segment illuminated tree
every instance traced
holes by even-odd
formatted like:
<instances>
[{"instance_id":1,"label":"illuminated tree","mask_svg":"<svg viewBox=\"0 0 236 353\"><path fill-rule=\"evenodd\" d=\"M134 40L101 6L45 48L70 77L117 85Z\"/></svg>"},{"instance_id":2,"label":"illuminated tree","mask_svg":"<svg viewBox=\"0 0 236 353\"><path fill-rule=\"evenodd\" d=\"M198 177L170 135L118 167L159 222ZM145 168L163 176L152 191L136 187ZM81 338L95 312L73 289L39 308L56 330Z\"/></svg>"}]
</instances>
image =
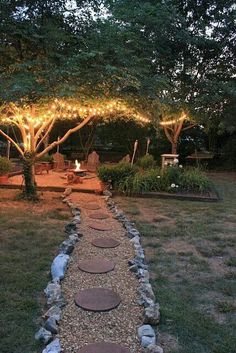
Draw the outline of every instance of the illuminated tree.
<instances>
[{"instance_id":1,"label":"illuminated tree","mask_svg":"<svg viewBox=\"0 0 236 353\"><path fill-rule=\"evenodd\" d=\"M24 183L25 183L24 192L27 197L36 197L36 185L34 167L35 162L53 149L64 142L71 134L79 130L94 118L99 117L104 118L114 116L121 114L131 118L135 118L141 122L145 123L149 120L140 114L133 108L121 101L109 100L97 103L89 104L81 104L74 100L56 100L50 103L52 104L28 105L20 106L16 104L12 103L2 106L0 120L0 125L11 125L17 128L20 135L20 141L11 137L0 128L0 134L13 144L19 153L23 161ZM50 133L54 125L55 121L69 119L78 121L78 123L57 140L52 142L45 147L44 142L47 137Z\"/></svg>"},{"instance_id":2,"label":"illuminated tree","mask_svg":"<svg viewBox=\"0 0 236 353\"><path fill-rule=\"evenodd\" d=\"M160 123L160 125L163 129L167 138L171 144L171 153L173 154L177 154L177 148L180 135L182 131L189 129L196 125L197 124L191 123L184 127L184 123L189 122L189 118L187 114L188 113L183 112L179 115L171 118L168 116L169 117L164 117Z\"/></svg>"}]
</instances>

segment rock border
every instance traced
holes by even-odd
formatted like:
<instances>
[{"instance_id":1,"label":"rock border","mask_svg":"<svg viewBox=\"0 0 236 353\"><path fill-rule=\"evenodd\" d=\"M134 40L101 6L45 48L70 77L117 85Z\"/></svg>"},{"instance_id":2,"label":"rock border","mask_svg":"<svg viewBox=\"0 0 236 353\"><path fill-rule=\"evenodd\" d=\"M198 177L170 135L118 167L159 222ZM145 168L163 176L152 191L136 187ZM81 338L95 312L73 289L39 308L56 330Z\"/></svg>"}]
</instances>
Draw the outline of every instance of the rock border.
<instances>
[{"instance_id":1,"label":"rock border","mask_svg":"<svg viewBox=\"0 0 236 353\"><path fill-rule=\"evenodd\" d=\"M61 316L62 308L67 304L63 296L61 288L61 282L63 279L70 261L70 256L72 253L76 244L83 235L79 230L79 225L81 222L80 214L81 214L80 208L70 201L68 197L72 192L72 188L67 188L62 195L62 202L67 204L70 209L73 216L72 220L65 225L65 233L67 237L59 246L58 255L53 260L51 266L51 274L52 280L47 285L44 291L47 301L48 310L41 316L42 323L40 328L35 335L35 339L43 342L46 346L41 353L61 353L61 347L59 338L55 338L55 336L58 332L58 326Z\"/></svg>"},{"instance_id":2,"label":"rock border","mask_svg":"<svg viewBox=\"0 0 236 353\"><path fill-rule=\"evenodd\" d=\"M113 213L115 218L122 224L126 231L126 235L130 238L130 242L134 245L135 255L134 259L130 260L128 264L131 272L135 273L136 277L138 278L139 284L138 292L139 292L139 303L143 308L143 325L138 328L138 335L144 353L164 353L163 348L157 344L157 338L155 332L160 320L160 306L155 297L150 280L150 276L147 263L145 258L145 254L141 244L141 235L135 226L133 222L129 220L122 210L118 208L115 202L112 198L112 193L106 189L103 193L108 209Z\"/></svg>"}]
</instances>

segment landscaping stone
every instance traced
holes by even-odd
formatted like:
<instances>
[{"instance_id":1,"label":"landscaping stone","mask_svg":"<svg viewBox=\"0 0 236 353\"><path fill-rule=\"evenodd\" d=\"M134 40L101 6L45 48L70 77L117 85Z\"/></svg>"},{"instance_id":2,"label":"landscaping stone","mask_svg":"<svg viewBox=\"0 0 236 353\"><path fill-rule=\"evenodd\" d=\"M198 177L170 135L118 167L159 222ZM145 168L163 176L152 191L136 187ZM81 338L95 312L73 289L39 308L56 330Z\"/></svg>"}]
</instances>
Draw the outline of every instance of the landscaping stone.
<instances>
[{"instance_id":1,"label":"landscaping stone","mask_svg":"<svg viewBox=\"0 0 236 353\"><path fill-rule=\"evenodd\" d=\"M67 266L69 259L69 255L65 254L59 254L53 261L51 266L51 270L52 278L54 279L58 279L60 280L64 278L67 267Z\"/></svg>"},{"instance_id":2,"label":"landscaping stone","mask_svg":"<svg viewBox=\"0 0 236 353\"><path fill-rule=\"evenodd\" d=\"M150 325L144 325L138 328L138 336L140 339L142 347L146 348L147 347L151 345L155 345L156 341L156 337L155 333L153 329Z\"/></svg>"},{"instance_id":3,"label":"landscaping stone","mask_svg":"<svg viewBox=\"0 0 236 353\"><path fill-rule=\"evenodd\" d=\"M142 283L138 290L140 292L141 296L141 297L146 296L149 298L153 300L155 300L155 295L152 289L152 287L150 283Z\"/></svg>"},{"instance_id":4,"label":"landscaping stone","mask_svg":"<svg viewBox=\"0 0 236 353\"><path fill-rule=\"evenodd\" d=\"M107 311L111 310L115 308L120 304L121 300L119 294L112 290L103 288L92 288L88 289L85 289L78 292L75 298L75 301L76 305L77 305L85 310L92 311L96 312Z\"/></svg>"},{"instance_id":5,"label":"landscaping stone","mask_svg":"<svg viewBox=\"0 0 236 353\"><path fill-rule=\"evenodd\" d=\"M56 321L57 322L61 321L60 320L61 315L61 311L60 307L59 307L55 305L53 306L45 313L43 317L46 318L53 317Z\"/></svg>"},{"instance_id":6,"label":"landscaping stone","mask_svg":"<svg viewBox=\"0 0 236 353\"><path fill-rule=\"evenodd\" d=\"M61 302L62 298L62 296L61 287L59 283L55 282L50 282L47 286L44 292L47 297L47 304L50 305L52 304Z\"/></svg>"},{"instance_id":7,"label":"landscaping stone","mask_svg":"<svg viewBox=\"0 0 236 353\"><path fill-rule=\"evenodd\" d=\"M61 353L61 347L60 342L58 338L57 338L51 342L51 343L47 345L45 349L44 349L42 353Z\"/></svg>"},{"instance_id":8,"label":"landscaping stone","mask_svg":"<svg viewBox=\"0 0 236 353\"><path fill-rule=\"evenodd\" d=\"M61 253L69 255L73 252L75 244L74 240L68 239L64 241L63 241L60 246L59 251Z\"/></svg>"},{"instance_id":9,"label":"landscaping stone","mask_svg":"<svg viewBox=\"0 0 236 353\"><path fill-rule=\"evenodd\" d=\"M144 311L144 322L145 324L156 325L159 323L160 319L160 307L158 303L153 304L145 308Z\"/></svg>"},{"instance_id":10,"label":"landscaping stone","mask_svg":"<svg viewBox=\"0 0 236 353\"><path fill-rule=\"evenodd\" d=\"M42 327L36 332L35 337L35 339L40 341L44 343L45 344L47 344L52 338L52 333L44 328Z\"/></svg>"},{"instance_id":11,"label":"landscaping stone","mask_svg":"<svg viewBox=\"0 0 236 353\"><path fill-rule=\"evenodd\" d=\"M151 345L155 345L156 342L155 337L143 336L141 338L141 346L145 348Z\"/></svg>"},{"instance_id":12,"label":"landscaping stone","mask_svg":"<svg viewBox=\"0 0 236 353\"><path fill-rule=\"evenodd\" d=\"M54 317L49 317L46 321L44 325L44 328L49 331L53 334L57 334L58 332L58 326L56 321Z\"/></svg>"}]
</instances>

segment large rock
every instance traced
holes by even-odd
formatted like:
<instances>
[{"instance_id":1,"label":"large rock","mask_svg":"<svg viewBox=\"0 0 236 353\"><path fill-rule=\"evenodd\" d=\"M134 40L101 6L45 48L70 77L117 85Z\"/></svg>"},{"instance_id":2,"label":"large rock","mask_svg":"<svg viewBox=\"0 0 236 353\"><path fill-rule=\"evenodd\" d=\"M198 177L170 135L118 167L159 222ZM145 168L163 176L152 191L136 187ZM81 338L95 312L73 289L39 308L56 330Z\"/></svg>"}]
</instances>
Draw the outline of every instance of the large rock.
<instances>
[{"instance_id":1,"label":"large rock","mask_svg":"<svg viewBox=\"0 0 236 353\"><path fill-rule=\"evenodd\" d=\"M142 325L142 326L138 328L138 336L140 339L142 347L145 348L151 345L155 345L156 341L156 337L155 333L153 329L150 325Z\"/></svg>"},{"instance_id":2,"label":"large rock","mask_svg":"<svg viewBox=\"0 0 236 353\"><path fill-rule=\"evenodd\" d=\"M43 351L42 353L61 353L61 347L60 342L58 338L57 338L54 340L48 345L46 347Z\"/></svg>"},{"instance_id":3,"label":"large rock","mask_svg":"<svg viewBox=\"0 0 236 353\"><path fill-rule=\"evenodd\" d=\"M47 344L52 338L52 333L44 328L42 327L36 332L35 337L35 339L40 341L44 343L45 344Z\"/></svg>"},{"instance_id":4,"label":"large rock","mask_svg":"<svg viewBox=\"0 0 236 353\"><path fill-rule=\"evenodd\" d=\"M58 332L58 326L56 321L54 317L49 317L46 321L44 325L44 328L49 331L53 334L57 334Z\"/></svg>"},{"instance_id":5,"label":"large rock","mask_svg":"<svg viewBox=\"0 0 236 353\"><path fill-rule=\"evenodd\" d=\"M69 255L73 252L75 244L74 241L73 241L69 239L66 240L61 243L61 244L59 249L60 253Z\"/></svg>"},{"instance_id":6,"label":"large rock","mask_svg":"<svg viewBox=\"0 0 236 353\"><path fill-rule=\"evenodd\" d=\"M54 279L58 279L60 280L64 278L67 267L67 266L69 259L69 255L65 254L59 254L59 255L55 257L53 261L51 266L51 270L52 278Z\"/></svg>"},{"instance_id":7,"label":"large rock","mask_svg":"<svg viewBox=\"0 0 236 353\"><path fill-rule=\"evenodd\" d=\"M59 322L61 317L61 311L60 307L56 306L58 305L54 305L42 316L47 319L47 318L52 317L57 321L55 322Z\"/></svg>"},{"instance_id":8,"label":"large rock","mask_svg":"<svg viewBox=\"0 0 236 353\"><path fill-rule=\"evenodd\" d=\"M47 297L47 304L49 305L59 303L61 303L63 299L62 295L61 288L60 284L56 282L50 282L45 289L44 292Z\"/></svg>"},{"instance_id":9,"label":"large rock","mask_svg":"<svg viewBox=\"0 0 236 353\"><path fill-rule=\"evenodd\" d=\"M159 323L160 319L160 307L158 303L156 303L154 304L149 306L144 309L144 322L145 324L156 325Z\"/></svg>"}]
</instances>

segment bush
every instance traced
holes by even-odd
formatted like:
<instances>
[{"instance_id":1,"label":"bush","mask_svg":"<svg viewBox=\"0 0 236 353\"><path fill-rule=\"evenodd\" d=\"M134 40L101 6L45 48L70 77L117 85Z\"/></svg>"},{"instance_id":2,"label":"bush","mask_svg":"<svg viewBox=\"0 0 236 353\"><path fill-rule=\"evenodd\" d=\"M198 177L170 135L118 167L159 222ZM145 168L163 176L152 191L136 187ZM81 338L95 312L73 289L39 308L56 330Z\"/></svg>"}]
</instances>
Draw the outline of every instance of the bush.
<instances>
[{"instance_id":1,"label":"bush","mask_svg":"<svg viewBox=\"0 0 236 353\"><path fill-rule=\"evenodd\" d=\"M132 175L123 180L119 183L118 188L119 191L129 195L134 194L140 194L144 192L153 191L162 191L164 187L163 183L163 179L161 176L161 171L158 169L150 169L152 170L142 172L142 171L137 172L136 174L132 176Z\"/></svg>"},{"instance_id":2,"label":"bush","mask_svg":"<svg viewBox=\"0 0 236 353\"><path fill-rule=\"evenodd\" d=\"M142 157L137 160L136 165L141 168L145 170L150 169L152 169L156 167L156 163L153 156L151 155L146 155Z\"/></svg>"},{"instance_id":3,"label":"bush","mask_svg":"<svg viewBox=\"0 0 236 353\"><path fill-rule=\"evenodd\" d=\"M181 189L188 192L198 192L202 193L207 191L211 188L210 187L211 184L209 180L203 173L199 168L189 168L185 170L184 170L179 181Z\"/></svg>"},{"instance_id":4,"label":"bush","mask_svg":"<svg viewBox=\"0 0 236 353\"><path fill-rule=\"evenodd\" d=\"M134 176L137 170L137 168L129 163L127 162L121 162L114 166L108 166L102 165L102 166L98 168L98 175L100 179L104 182L109 182L114 187L116 187L119 183L125 179L130 176Z\"/></svg>"},{"instance_id":5,"label":"bush","mask_svg":"<svg viewBox=\"0 0 236 353\"><path fill-rule=\"evenodd\" d=\"M9 173L12 167L12 165L11 161L10 161L5 157L0 157L0 175L5 175Z\"/></svg>"},{"instance_id":6,"label":"bush","mask_svg":"<svg viewBox=\"0 0 236 353\"><path fill-rule=\"evenodd\" d=\"M117 165L111 167L103 166L98 169L98 174L101 180L105 182L110 182L115 189L128 195L136 194L140 194L144 192L176 192L180 191L185 192L202 193L207 192L210 188L210 182L200 169L194 168L183 169L177 166L171 166L167 168L162 172L160 168L154 168L147 170L137 168L125 162L121 162Z\"/></svg>"}]
</instances>

